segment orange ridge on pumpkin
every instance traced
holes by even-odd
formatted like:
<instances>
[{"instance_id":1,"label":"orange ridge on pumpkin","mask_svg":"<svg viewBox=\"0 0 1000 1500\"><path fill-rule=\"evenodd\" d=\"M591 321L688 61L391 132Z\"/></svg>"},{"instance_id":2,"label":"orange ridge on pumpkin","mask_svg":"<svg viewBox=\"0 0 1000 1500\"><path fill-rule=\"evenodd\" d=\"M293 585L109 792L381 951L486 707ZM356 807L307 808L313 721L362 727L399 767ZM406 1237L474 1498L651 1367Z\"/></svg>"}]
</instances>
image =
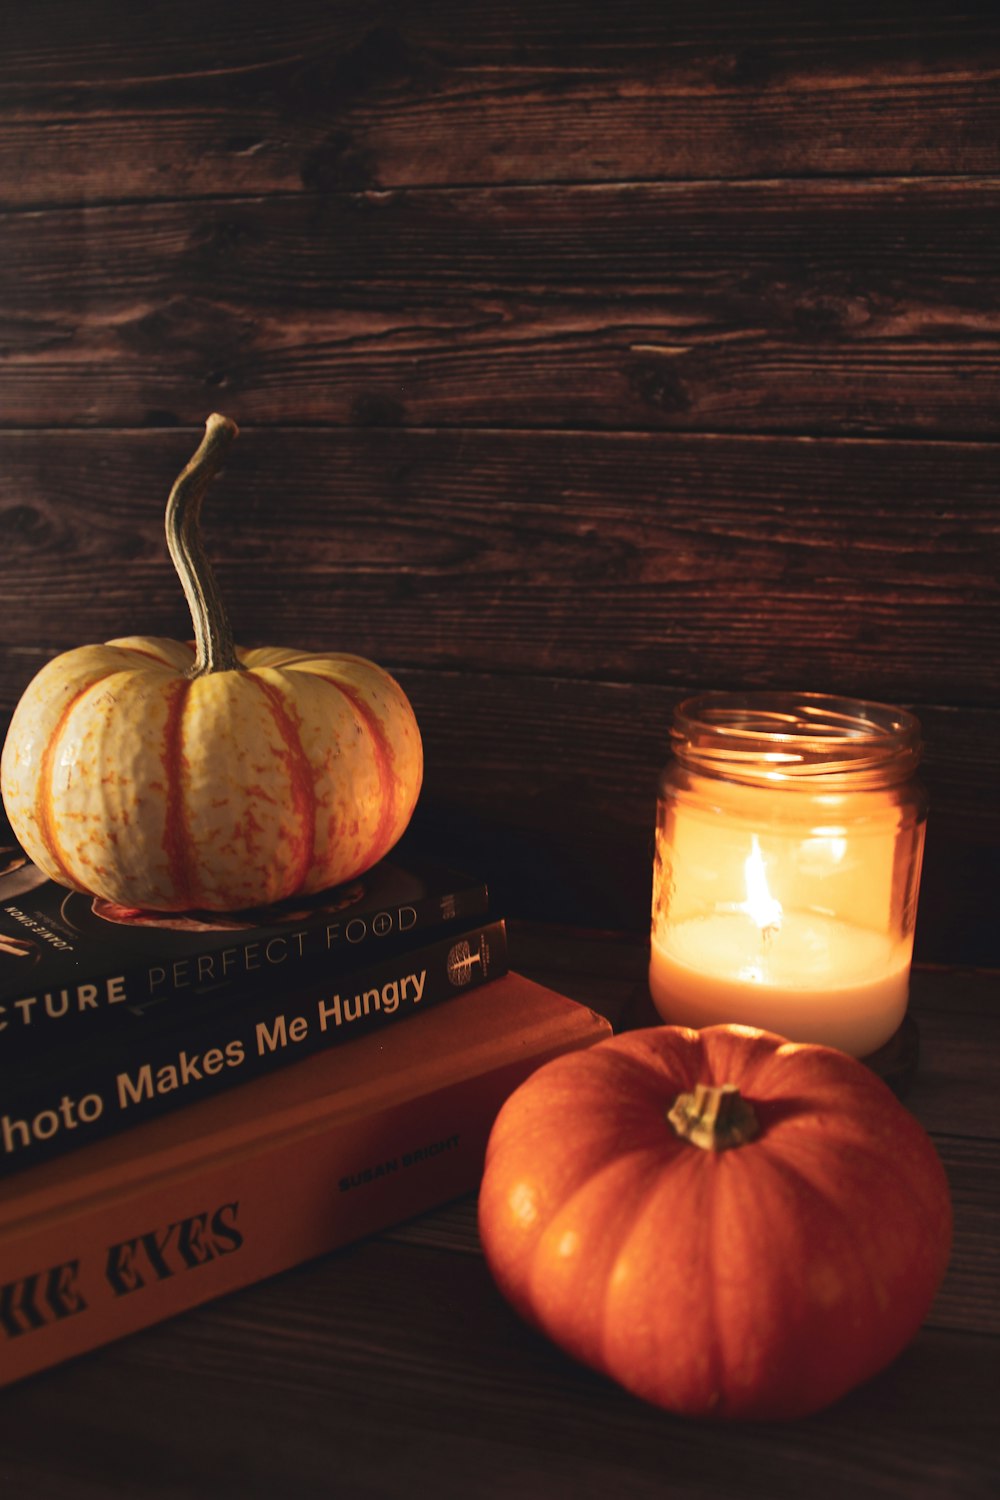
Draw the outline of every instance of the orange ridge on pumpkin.
<instances>
[{"instance_id":1,"label":"orange ridge on pumpkin","mask_svg":"<svg viewBox=\"0 0 1000 1500\"><path fill-rule=\"evenodd\" d=\"M255 816L252 807L248 806L233 826L234 837L223 838L218 847L223 852L251 857L261 848L256 837L264 827Z\"/></svg>"},{"instance_id":2,"label":"orange ridge on pumpkin","mask_svg":"<svg viewBox=\"0 0 1000 1500\"><path fill-rule=\"evenodd\" d=\"M315 856L316 793L312 769L296 726L289 712L282 694L276 686L250 671L248 676L263 692L286 751L292 794L293 807L299 824L296 852L298 863L294 889L301 888L312 868Z\"/></svg>"},{"instance_id":3,"label":"orange ridge on pumpkin","mask_svg":"<svg viewBox=\"0 0 1000 1500\"><path fill-rule=\"evenodd\" d=\"M336 679L320 672L313 675L337 689L349 703L364 726L369 736L379 782L379 820L369 842L369 849L377 849L379 858L387 852L389 835L395 819L397 788L391 765L393 757L391 748L382 726L361 695ZM359 868L344 876L345 880L354 878L368 867L363 862Z\"/></svg>"},{"instance_id":4,"label":"orange ridge on pumpkin","mask_svg":"<svg viewBox=\"0 0 1000 1500\"><path fill-rule=\"evenodd\" d=\"M183 780L184 758L181 747L181 735L183 715L191 684L189 679L182 677L177 682L168 707L161 758L165 774L166 798L164 832L162 846L167 859L173 892L183 909L194 906L193 848L183 797Z\"/></svg>"},{"instance_id":5,"label":"orange ridge on pumpkin","mask_svg":"<svg viewBox=\"0 0 1000 1500\"><path fill-rule=\"evenodd\" d=\"M40 765L35 804L35 817L42 843L53 862L57 866L66 885L77 889L78 883L72 876L61 848L53 814L52 780L56 751L72 711L83 697L109 674L103 674L79 689L64 706L44 748Z\"/></svg>"}]
</instances>

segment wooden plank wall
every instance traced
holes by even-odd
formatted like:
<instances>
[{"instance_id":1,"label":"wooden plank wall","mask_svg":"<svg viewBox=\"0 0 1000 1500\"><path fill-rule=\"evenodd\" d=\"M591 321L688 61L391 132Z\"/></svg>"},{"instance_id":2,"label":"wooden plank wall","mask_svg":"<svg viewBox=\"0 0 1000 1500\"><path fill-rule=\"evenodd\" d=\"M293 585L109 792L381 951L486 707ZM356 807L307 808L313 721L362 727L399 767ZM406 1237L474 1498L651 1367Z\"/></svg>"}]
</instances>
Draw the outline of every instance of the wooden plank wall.
<instances>
[{"instance_id":1,"label":"wooden plank wall","mask_svg":"<svg viewBox=\"0 0 1000 1500\"><path fill-rule=\"evenodd\" d=\"M657 0L290 0L40 1L5 8L0 66L0 569L4 608L0 703L9 708L47 657L78 642L130 632L189 633L161 538L162 500L212 408L236 418L243 432L206 515L209 544L242 641L356 649L393 668L413 698L427 743L427 782L416 831L483 865L507 911L636 928L646 924L654 789L674 703L695 689L775 686L856 694L912 705L924 721L933 810L918 947L925 958L1000 959L991 924L998 875L1000 707L997 455L1000 343L1000 15L987 3L675 4Z\"/></svg>"}]
</instances>

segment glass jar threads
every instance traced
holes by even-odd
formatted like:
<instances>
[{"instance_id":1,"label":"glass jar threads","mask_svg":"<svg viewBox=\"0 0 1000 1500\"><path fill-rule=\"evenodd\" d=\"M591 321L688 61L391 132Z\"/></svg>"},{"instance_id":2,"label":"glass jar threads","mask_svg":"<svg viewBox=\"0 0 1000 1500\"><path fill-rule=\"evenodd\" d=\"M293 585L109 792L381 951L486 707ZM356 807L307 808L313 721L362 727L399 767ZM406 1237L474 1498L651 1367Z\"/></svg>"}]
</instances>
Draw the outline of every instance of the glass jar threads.
<instances>
[{"instance_id":1,"label":"glass jar threads","mask_svg":"<svg viewBox=\"0 0 1000 1500\"><path fill-rule=\"evenodd\" d=\"M819 694L753 693L708 693L680 704L671 731L673 758L660 777L656 833L649 980L653 1002L664 1021L696 1027L721 1022L739 1022L866 1056L884 1045L900 1027L906 1012L927 803L915 774L921 750L919 724L911 714L886 705Z\"/></svg>"}]
</instances>

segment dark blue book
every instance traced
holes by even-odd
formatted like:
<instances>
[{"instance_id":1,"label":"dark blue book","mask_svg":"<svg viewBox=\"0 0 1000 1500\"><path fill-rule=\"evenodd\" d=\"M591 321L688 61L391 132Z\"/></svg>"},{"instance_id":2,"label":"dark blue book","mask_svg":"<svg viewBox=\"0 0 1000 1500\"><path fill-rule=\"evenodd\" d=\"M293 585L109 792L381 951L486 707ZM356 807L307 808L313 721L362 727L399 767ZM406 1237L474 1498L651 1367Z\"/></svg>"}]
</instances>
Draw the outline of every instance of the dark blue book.
<instances>
[{"instance_id":1,"label":"dark blue book","mask_svg":"<svg viewBox=\"0 0 1000 1500\"><path fill-rule=\"evenodd\" d=\"M489 911L485 882L434 860L395 852L367 873L346 884L316 894L242 912L159 913L128 908L67 889L46 878L23 854L6 824L0 821L0 1066L39 1051L64 1047L174 1009L181 1013L232 992L243 996L270 991L286 994L317 976L334 974L427 940L445 924L477 921Z\"/></svg>"},{"instance_id":2,"label":"dark blue book","mask_svg":"<svg viewBox=\"0 0 1000 1500\"><path fill-rule=\"evenodd\" d=\"M206 996L197 1006L164 1006L156 1018L138 1016L83 1043L45 1050L0 1067L0 1178L361 1036L372 1030L413 1018L449 998L469 991L509 972L505 923L498 920L469 925L451 921L420 945L399 944L375 951L340 971L291 970L296 982L249 990L233 985Z\"/></svg>"}]
</instances>

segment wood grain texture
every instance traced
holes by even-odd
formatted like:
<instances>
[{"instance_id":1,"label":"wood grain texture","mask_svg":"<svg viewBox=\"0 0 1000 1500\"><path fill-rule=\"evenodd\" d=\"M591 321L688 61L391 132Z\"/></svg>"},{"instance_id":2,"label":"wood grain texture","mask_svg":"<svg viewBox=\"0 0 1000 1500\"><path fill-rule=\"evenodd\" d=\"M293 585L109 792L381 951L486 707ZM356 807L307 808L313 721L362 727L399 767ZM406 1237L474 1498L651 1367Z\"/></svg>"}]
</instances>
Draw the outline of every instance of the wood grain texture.
<instances>
[{"instance_id":1,"label":"wood grain texture","mask_svg":"<svg viewBox=\"0 0 1000 1500\"><path fill-rule=\"evenodd\" d=\"M847 1492L874 1500L989 1500L996 1476L997 1288L996 1226L997 1120L987 1108L975 1119L954 1112L973 1080L943 1074L939 1056L928 1053L917 1081L934 1075L940 1088L913 1100L914 1113L932 1131L953 1187L957 1236L949 1274L922 1333L885 1373L809 1421L777 1425L711 1425L683 1421L649 1407L572 1361L518 1321L491 1283L478 1248L473 1197L18 1385L0 1403L0 1475L19 1500L89 1500L96 1494L326 1497L336 1493L399 1497L411 1493L414 1472L435 1496L597 1497L621 1493L661 1500L667 1451L672 1497L801 1497L804 1478L817 1500L840 1500ZM640 971L643 949L618 937L537 929L525 935L525 972L561 973L568 987ZM997 1011L993 977L928 971L922 978L918 1019L940 1015L944 1050L978 1047L975 1022ZM997 1048L979 1043L985 1107L996 1092ZM38 1445L55 1409L60 1415L57 1441Z\"/></svg>"},{"instance_id":2,"label":"wood grain texture","mask_svg":"<svg viewBox=\"0 0 1000 1500\"><path fill-rule=\"evenodd\" d=\"M246 430L205 507L206 535L238 634L245 643L357 650L394 670L412 699L426 744L426 785L417 827L489 874L510 913L638 928L648 911L649 841L658 772L667 759L671 713L683 696L712 687L805 687L910 704L923 720L932 806L922 956L985 961L1000 819L1000 588L994 451L986 445L661 436L462 433ZM162 496L198 438L196 433L0 433L0 583L8 611L0 670L0 702L11 709L33 673L60 649L136 631L187 637L191 626L162 541Z\"/></svg>"},{"instance_id":3,"label":"wood grain texture","mask_svg":"<svg viewBox=\"0 0 1000 1500\"><path fill-rule=\"evenodd\" d=\"M404 425L994 435L1000 356L1000 180L949 178L418 190L136 204L0 215L0 296L5 386L0 420L7 426L191 424L223 398L242 422L268 424Z\"/></svg>"},{"instance_id":4,"label":"wood grain texture","mask_svg":"<svg viewBox=\"0 0 1000 1500\"><path fill-rule=\"evenodd\" d=\"M84 1365L58 1370L7 1393L0 1417L4 1470L19 1479L18 1500L52 1496L38 1484L45 1477L66 1500L92 1496L86 1476L97 1475L108 1491L146 1493L151 1469L162 1491L226 1496L329 1495L331 1491L392 1497L408 1494L415 1472L442 1497L596 1497L616 1492L625 1473L630 1497L662 1497L664 1453L670 1453L670 1496L767 1495L798 1500L805 1482L814 1496L986 1500L991 1493L997 1341L927 1328L889 1370L823 1414L786 1426L693 1424L639 1403L520 1324L495 1291L480 1258L379 1240L342 1252L107 1350L90 1363L90 1380L80 1379ZM43 1470L31 1441L47 1411L61 1409L60 1435ZM121 1411L133 1414L124 1432Z\"/></svg>"},{"instance_id":5,"label":"wood grain texture","mask_svg":"<svg viewBox=\"0 0 1000 1500\"><path fill-rule=\"evenodd\" d=\"M19 1500L91 1500L94 1495L208 1494L249 1500L281 1494L402 1496L412 1492L414 1473L435 1496L594 1500L612 1493L661 1500L668 1454L670 1496L800 1499L804 1483L817 1500L945 1500L992 1500L996 1470L995 1393L998 1376L996 1216L997 1126L995 1114L962 1123L954 1108L971 1084L961 1073L946 1079L928 1057L941 1085L942 1130L925 1113L929 1095L913 1107L934 1134L951 1182L956 1212L956 1252L927 1324L907 1350L882 1374L815 1418L793 1423L716 1425L680 1420L644 1404L577 1364L519 1322L492 1284L478 1248L472 1197L8 1389L0 1406L0 1476ZM538 959L570 982L641 967L641 947L616 937L538 929L531 934L530 972ZM995 992L989 975L927 973L919 999L920 1019L939 1014L947 1047L976 1045L967 1019L995 1011ZM986 1104L996 1094L997 1049L982 1045Z\"/></svg>"},{"instance_id":6,"label":"wood grain texture","mask_svg":"<svg viewBox=\"0 0 1000 1500\"><path fill-rule=\"evenodd\" d=\"M581 691L548 678L586 679L596 686L585 733L598 735L601 715L642 700L619 697L629 687L780 686L924 703L1000 705L1000 530L994 449L981 445L537 434L245 431L204 508L207 545L242 643L350 649L403 669L523 675L525 703ZM0 525L7 544L0 562L8 653L3 693L8 706L44 657L73 644L133 632L188 635L185 606L162 540L163 499L199 433L0 433Z\"/></svg>"},{"instance_id":7,"label":"wood grain texture","mask_svg":"<svg viewBox=\"0 0 1000 1500\"><path fill-rule=\"evenodd\" d=\"M994 891L1000 888L1000 631L996 459L1000 284L1000 21L990 0L851 0L824 8L715 0L687 8L651 0L207 0L38 0L5 8L0 74L0 707L59 649L128 631L189 632L162 540L162 504L210 409L227 410L245 429L205 513L209 546L243 640L358 649L396 670L415 703L427 746L427 788L411 834L485 873L498 909L534 919L511 933L514 964L621 1018L643 985L653 801L673 704L702 687L803 686L915 705L924 724L932 805L917 941L924 957L998 961ZM997 977L941 968L914 975L923 1055L911 1102L938 1142L956 1198L956 1253L927 1327L889 1371L814 1420L775 1428L687 1424L632 1400L520 1325L491 1284L475 1240L472 1199L12 1388L0 1404L0 1488L21 1500L210 1494L220 1500L430 1494L437 1500L707 1499L994 1500L997 1454ZM539 925L550 916L636 932L602 939Z\"/></svg>"},{"instance_id":8,"label":"wood grain texture","mask_svg":"<svg viewBox=\"0 0 1000 1500\"><path fill-rule=\"evenodd\" d=\"M1000 69L1000 29L988 4L840 4L827 15L773 1L748 6L713 0L692 9L647 2L615 7L613 26L603 0L528 0L338 3L292 0L278 8L258 0L210 5L184 0L139 14L127 0L53 0L13 8L0 61L0 202L21 205L178 197L453 184L859 174L995 173L1000 167L1000 97L980 83Z\"/></svg>"},{"instance_id":9,"label":"wood grain texture","mask_svg":"<svg viewBox=\"0 0 1000 1500\"><path fill-rule=\"evenodd\" d=\"M649 807L674 702L696 688L797 685L910 703L924 716L934 814L927 872L940 937L980 958L997 826L998 513L992 445L997 430L998 172L995 14L987 6L845 6L826 19L717 1L684 16L638 2L609 17L600 6L291 4L279 17L268 5L180 4L140 19L120 0L84 8L53 1L20 11L1 62L0 161L15 189L0 220L0 502L8 641L0 663L0 700L11 706L36 667L61 648L135 628L184 635L189 626L160 541L160 502L196 434L107 430L197 423L220 404L247 429L208 517L209 538L240 634L248 641L352 647L397 669L417 706L429 750L425 834L451 838L491 865L518 910L633 924L646 896ZM911 432L964 441L898 441Z\"/></svg>"}]
</instances>

